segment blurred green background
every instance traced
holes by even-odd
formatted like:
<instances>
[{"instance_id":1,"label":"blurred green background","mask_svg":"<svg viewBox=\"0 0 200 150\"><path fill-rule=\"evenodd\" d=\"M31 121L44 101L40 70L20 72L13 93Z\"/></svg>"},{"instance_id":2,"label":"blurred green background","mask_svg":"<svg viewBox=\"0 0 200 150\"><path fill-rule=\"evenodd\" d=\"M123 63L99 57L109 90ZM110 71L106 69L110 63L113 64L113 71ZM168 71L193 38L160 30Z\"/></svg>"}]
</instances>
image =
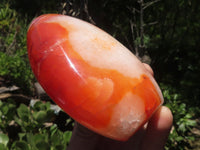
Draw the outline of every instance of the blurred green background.
<instances>
[{"instance_id":1,"label":"blurred green background","mask_svg":"<svg viewBox=\"0 0 200 150\"><path fill-rule=\"evenodd\" d=\"M88 0L51 0L47 1L35 0L30 1L24 0L1 0L0 5L0 149L47 150L66 149L70 139L73 126L73 120L63 112L53 108L56 106L48 97L43 97L39 95L35 86L36 79L34 77L30 68L27 55L26 38L26 34L28 26L33 19L41 14L50 13L56 13L70 15L87 21L101 28L113 36L126 46L131 51L142 61L150 64L154 71L155 77L161 87L165 101L164 105L168 106L172 110L174 117L174 123L169 138L165 147L166 150L177 150L200 149L200 124L199 120L200 112L199 106L200 106L200 41L200 1L196 0L154 0L150 1L136 0L100 0L96 1Z\"/></svg>"}]
</instances>

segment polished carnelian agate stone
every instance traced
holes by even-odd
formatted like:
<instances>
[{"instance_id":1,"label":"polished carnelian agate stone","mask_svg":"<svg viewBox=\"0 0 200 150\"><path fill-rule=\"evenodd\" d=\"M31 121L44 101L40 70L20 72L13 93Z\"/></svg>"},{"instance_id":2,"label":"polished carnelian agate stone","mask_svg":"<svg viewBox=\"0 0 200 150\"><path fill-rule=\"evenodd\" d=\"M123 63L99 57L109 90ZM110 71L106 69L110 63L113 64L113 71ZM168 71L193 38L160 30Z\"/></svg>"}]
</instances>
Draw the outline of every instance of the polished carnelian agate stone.
<instances>
[{"instance_id":1,"label":"polished carnelian agate stone","mask_svg":"<svg viewBox=\"0 0 200 150\"><path fill-rule=\"evenodd\" d=\"M147 71L142 63L126 48L111 36L100 29L88 23L72 17L54 14L47 14L34 19L29 28L27 36L28 53L32 69L37 79L49 96L68 114L79 123L92 130L100 134L113 139L122 141L126 140L138 130L143 125L144 125L156 110L163 102L163 98L160 90L152 75Z\"/></svg>"}]
</instances>

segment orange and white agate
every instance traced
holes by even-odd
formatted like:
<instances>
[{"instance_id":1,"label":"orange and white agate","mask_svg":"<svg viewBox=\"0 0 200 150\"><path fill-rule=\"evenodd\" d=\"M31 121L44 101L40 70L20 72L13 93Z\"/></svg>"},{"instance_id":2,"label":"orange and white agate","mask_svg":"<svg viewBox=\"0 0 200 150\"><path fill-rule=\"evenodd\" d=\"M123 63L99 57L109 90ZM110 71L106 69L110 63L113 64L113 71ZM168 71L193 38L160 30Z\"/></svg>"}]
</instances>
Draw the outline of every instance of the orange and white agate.
<instances>
[{"instance_id":1,"label":"orange and white agate","mask_svg":"<svg viewBox=\"0 0 200 150\"><path fill-rule=\"evenodd\" d=\"M144 125L156 110L163 102L163 98L160 90L152 75L147 71L142 63L126 48L110 35L95 26L81 20L68 16L53 14L47 14L36 18L30 25L27 36L28 53L32 69L37 79L49 96L68 114L78 122L88 128L100 134L113 139L122 141L126 140L137 131L140 127Z\"/></svg>"}]
</instances>

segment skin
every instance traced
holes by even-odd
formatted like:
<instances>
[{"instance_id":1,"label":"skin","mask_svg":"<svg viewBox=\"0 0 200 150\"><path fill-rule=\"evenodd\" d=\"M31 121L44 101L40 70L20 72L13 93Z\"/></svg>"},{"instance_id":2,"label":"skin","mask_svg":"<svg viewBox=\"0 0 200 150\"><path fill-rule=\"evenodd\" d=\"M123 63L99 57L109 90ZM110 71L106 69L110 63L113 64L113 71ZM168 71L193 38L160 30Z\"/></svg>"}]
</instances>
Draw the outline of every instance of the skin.
<instances>
[{"instance_id":1,"label":"skin","mask_svg":"<svg viewBox=\"0 0 200 150\"><path fill-rule=\"evenodd\" d=\"M173 121L173 117L171 112L168 107L162 106L154 113L154 114L151 118L147 124L133 135L128 141L123 142L110 139L97 134L90 130L77 123L75 123L75 125L70 143L67 149L68 150L148 150L163 150L167 139L171 129ZM149 65L145 64L144 65L149 72L153 75L153 71Z\"/></svg>"}]
</instances>

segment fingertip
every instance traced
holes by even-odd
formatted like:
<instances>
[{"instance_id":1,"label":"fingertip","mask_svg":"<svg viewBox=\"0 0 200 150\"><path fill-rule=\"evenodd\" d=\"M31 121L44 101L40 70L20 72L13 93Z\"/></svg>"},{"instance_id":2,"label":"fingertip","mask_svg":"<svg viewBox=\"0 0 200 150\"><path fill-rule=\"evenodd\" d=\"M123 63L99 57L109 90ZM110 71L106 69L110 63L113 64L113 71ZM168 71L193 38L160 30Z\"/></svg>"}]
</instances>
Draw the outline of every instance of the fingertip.
<instances>
[{"instance_id":1,"label":"fingertip","mask_svg":"<svg viewBox=\"0 0 200 150\"><path fill-rule=\"evenodd\" d=\"M149 67L151 66L145 63L143 63L144 66L153 77L154 75L154 73L151 67Z\"/></svg>"},{"instance_id":2,"label":"fingertip","mask_svg":"<svg viewBox=\"0 0 200 150\"><path fill-rule=\"evenodd\" d=\"M171 127L173 123L173 116L171 111L168 107L164 106L163 106L159 108L152 117L149 123L149 124L155 128L157 128L157 130L168 130L170 127L171 129Z\"/></svg>"},{"instance_id":3,"label":"fingertip","mask_svg":"<svg viewBox=\"0 0 200 150\"><path fill-rule=\"evenodd\" d=\"M173 122L173 116L171 111L168 107L164 106L162 106L161 109L162 121L160 122L160 126L163 128L168 128L172 126Z\"/></svg>"},{"instance_id":4,"label":"fingertip","mask_svg":"<svg viewBox=\"0 0 200 150\"><path fill-rule=\"evenodd\" d=\"M147 130L144 139L143 144L142 142L141 148L142 150L146 150L148 147L148 150L161 150L163 149L169 134L173 123L173 116L170 109L164 106L161 106L154 114L148 123Z\"/></svg>"}]
</instances>

